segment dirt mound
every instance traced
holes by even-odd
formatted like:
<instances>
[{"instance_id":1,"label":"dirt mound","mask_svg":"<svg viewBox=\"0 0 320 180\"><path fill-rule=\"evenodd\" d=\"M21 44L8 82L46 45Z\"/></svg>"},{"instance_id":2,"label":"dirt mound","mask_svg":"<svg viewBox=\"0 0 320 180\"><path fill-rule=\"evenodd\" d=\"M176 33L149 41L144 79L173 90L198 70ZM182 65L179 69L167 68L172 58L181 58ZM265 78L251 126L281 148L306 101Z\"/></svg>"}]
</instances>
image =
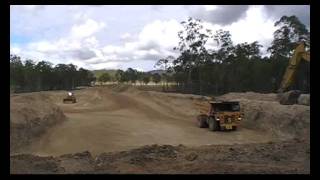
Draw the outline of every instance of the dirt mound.
<instances>
[{"instance_id":1,"label":"dirt mound","mask_svg":"<svg viewBox=\"0 0 320 180\"><path fill-rule=\"evenodd\" d=\"M40 157L32 155L14 155L10 157L10 172L14 174L25 173L23 174L38 173L98 173L102 173L121 174L125 173L144 174L154 173L161 174L212 174L239 173L243 174L252 173L280 174L293 173L305 174L310 173L310 144L306 141L291 140L291 141L236 145L215 145L195 147L192 148L181 145L177 146L164 145L160 146L158 145L144 146L140 148L127 151L104 153L94 157L87 151L81 153L71 154L55 157Z\"/></svg>"},{"instance_id":2,"label":"dirt mound","mask_svg":"<svg viewBox=\"0 0 320 180\"><path fill-rule=\"evenodd\" d=\"M41 93L29 93L27 94L23 94L17 95L13 94L10 98L10 152L16 152L21 148L27 145L31 142L36 138L45 133L48 128L60 122L65 121L66 117L58 106L52 103L50 99L45 95Z\"/></svg>"},{"instance_id":3,"label":"dirt mound","mask_svg":"<svg viewBox=\"0 0 320 180\"><path fill-rule=\"evenodd\" d=\"M151 93L153 95L160 96L161 98L161 96L166 98L175 99L182 99L199 100L210 100L211 98L206 96L190 94L186 94L174 93L169 93L153 92L148 92Z\"/></svg>"},{"instance_id":4,"label":"dirt mound","mask_svg":"<svg viewBox=\"0 0 320 180\"><path fill-rule=\"evenodd\" d=\"M302 105L282 105L277 101L276 94L269 94L247 93L230 93L216 98L222 100L227 100L240 101L241 106L244 110L245 118L242 123L242 127L253 129L261 130L267 132L271 132L275 136L285 138L289 138L300 137L309 138L310 128L310 107Z\"/></svg>"},{"instance_id":5,"label":"dirt mound","mask_svg":"<svg viewBox=\"0 0 320 180\"><path fill-rule=\"evenodd\" d=\"M277 94L273 93L269 93L263 94L264 93L247 92L243 93L231 92L233 93L228 93L224 95L217 97L217 99L227 100L242 99L250 100L267 101L278 101L278 99Z\"/></svg>"}]
</instances>

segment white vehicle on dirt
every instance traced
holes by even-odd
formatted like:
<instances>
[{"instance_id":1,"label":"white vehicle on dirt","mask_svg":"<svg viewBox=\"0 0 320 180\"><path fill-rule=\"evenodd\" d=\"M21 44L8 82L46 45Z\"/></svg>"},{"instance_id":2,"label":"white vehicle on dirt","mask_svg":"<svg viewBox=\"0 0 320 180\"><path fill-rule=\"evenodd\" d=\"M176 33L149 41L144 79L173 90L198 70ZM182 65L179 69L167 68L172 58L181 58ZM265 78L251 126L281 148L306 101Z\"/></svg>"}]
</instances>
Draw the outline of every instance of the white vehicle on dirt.
<instances>
[{"instance_id":1,"label":"white vehicle on dirt","mask_svg":"<svg viewBox=\"0 0 320 180\"><path fill-rule=\"evenodd\" d=\"M68 92L68 96L67 97L63 99L63 103L69 103L67 102L76 103L76 99L74 95L74 93L70 92Z\"/></svg>"}]
</instances>

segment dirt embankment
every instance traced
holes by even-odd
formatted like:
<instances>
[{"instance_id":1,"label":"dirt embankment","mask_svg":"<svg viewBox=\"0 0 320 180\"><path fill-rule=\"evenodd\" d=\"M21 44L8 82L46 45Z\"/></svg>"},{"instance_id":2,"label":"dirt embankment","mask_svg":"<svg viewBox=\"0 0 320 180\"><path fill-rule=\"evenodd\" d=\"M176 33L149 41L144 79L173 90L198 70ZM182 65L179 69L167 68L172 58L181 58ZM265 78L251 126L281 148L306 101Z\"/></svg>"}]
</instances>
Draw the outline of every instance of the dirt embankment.
<instances>
[{"instance_id":1,"label":"dirt embankment","mask_svg":"<svg viewBox=\"0 0 320 180\"><path fill-rule=\"evenodd\" d=\"M296 140L287 141L272 143L248 144L238 145L215 145L195 147L192 148L181 145L177 146L165 145L150 145L128 151L104 153L94 157L88 151L80 153L68 154L56 157L42 157L31 155L16 155L11 157L11 173L37 174L46 173L53 174L58 173L84 173L97 174L101 173L120 174L124 173L135 174L148 174L152 173L161 174L210 174L241 173L239 174L256 173L272 174L279 173L291 173L306 174L310 173L310 151L308 142Z\"/></svg>"},{"instance_id":2,"label":"dirt embankment","mask_svg":"<svg viewBox=\"0 0 320 180\"><path fill-rule=\"evenodd\" d=\"M17 95L13 94L10 97L10 153L15 153L22 149L31 143L38 138L43 134L51 127L67 119L66 117L58 106L52 103L50 99L47 96L40 93L28 93L26 94L21 94Z\"/></svg>"}]
</instances>

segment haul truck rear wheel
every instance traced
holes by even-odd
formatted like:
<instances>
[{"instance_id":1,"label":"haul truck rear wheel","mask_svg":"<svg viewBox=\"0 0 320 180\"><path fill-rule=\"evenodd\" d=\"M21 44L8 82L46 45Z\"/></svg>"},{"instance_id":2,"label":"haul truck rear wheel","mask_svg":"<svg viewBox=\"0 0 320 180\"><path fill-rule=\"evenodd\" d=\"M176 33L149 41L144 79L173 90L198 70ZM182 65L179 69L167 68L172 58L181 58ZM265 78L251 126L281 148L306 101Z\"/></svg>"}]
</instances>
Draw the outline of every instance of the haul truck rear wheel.
<instances>
[{"instance_id":1,"label":"haul truck rear wheel","mask_svg":"<svg viewBox=\"0 0 320 180\"><path fill-rule=\"evenodd\" d=\"M207 121L206 123L208 116L206 115L199 115L197 118L197 123L198 127L203 128L207 128L208 126Z\"/></svg>"}]
</instances>

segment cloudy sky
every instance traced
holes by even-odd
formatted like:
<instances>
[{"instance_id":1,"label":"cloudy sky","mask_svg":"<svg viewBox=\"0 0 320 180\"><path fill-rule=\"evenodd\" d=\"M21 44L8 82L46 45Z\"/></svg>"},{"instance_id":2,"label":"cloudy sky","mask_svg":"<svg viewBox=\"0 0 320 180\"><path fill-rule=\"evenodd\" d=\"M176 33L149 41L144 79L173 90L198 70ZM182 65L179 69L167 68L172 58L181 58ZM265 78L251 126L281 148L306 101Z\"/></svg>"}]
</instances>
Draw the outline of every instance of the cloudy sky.
<instances>
[{"instance_id":1,"label":"cloudy sky","mask_svg":"<svg viewBox=\"0 0 320 180\"><path fill-rule=\"evenodd\" d=\"M234 44L258 40L264 47L263 52L270 45L275 29L274 22L284 15L295 15L305 24L309 27L310 21L310 6L300 5L276 5L260 6L232 5L175 6L137 6L52 6L32 5L26 6L16 5L10 7L10 53L20 55L23 59L28 58L38 61L43 60L49 61L54 64L63 63L71 63L91 70L96 69L126 69L130 67L140 70L147 71L154 69L155 62L160 58L170 55L177 56L177 52L173 51L173 47L178 44L177 32L182 29L180 22L190 17L198 18L204 21L204 26L214 32L219 29L230 30ZM214 46L213 41L208 44Z\"/></svg>"}]
</instances>

